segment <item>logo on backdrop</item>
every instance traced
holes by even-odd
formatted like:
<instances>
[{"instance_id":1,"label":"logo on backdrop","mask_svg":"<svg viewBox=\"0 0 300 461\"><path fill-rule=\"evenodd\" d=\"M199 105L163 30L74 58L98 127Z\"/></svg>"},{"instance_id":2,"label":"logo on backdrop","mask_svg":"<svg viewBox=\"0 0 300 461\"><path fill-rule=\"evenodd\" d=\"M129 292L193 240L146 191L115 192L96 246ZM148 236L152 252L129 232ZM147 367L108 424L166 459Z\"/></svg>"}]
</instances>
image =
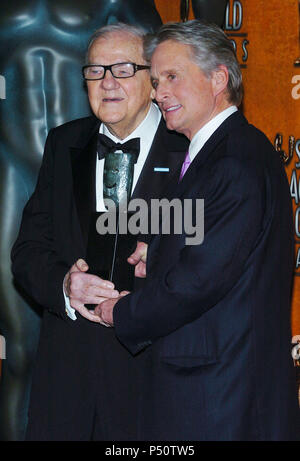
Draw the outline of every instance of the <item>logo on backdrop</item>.
<instances>
[{"instance_id":1,"label":"logo on backdrop","mask_svg":"<svg viewBox=\"0 0 300 461\"><path fill-rule=\"evenodd\" d=\"M294 226L295 234L295 249L296 253L295 270L295 275L300 276L300 138L295 143L295 151L297 158L296 162L293 169L291 173L290 182L290 190L291 196L295 206Z\"/></svg>"},{"instance_id":2,"label":"logo on backdrop","mask_svg":"<svg viewBox=\"0 0 300 461\"><path fill-rule=\"evenodd\" d=\"M287 167L294 158L294 167L291 172L290 181L290 192L293 203L294 215L294 224L295 246L295 275L300 276L300 139L295 140L295 136L291 135L285 139L281 133L277 133L275 137L274 144L275 149L285 165ZM295 159L294 153L297 155ZM285 147L282 145L285 144Z\"/></svg>"},{"instance_id":3,"label":"logo on backdrop","mask_svg":"<svg viewBox=\"0 0 300 461\"><path fill-rule=\"evenodd\" d=\"M247 68L248 52L247 46L249 45L248 34L249 33L243 32L241 34L240 30L243 25L243 6L241 1L234 0L228 2L226 10L225 21L225 27L224 29L228 37L231 41L233 45L237 55L241 68Z\"/></svg>"}]
</instances>

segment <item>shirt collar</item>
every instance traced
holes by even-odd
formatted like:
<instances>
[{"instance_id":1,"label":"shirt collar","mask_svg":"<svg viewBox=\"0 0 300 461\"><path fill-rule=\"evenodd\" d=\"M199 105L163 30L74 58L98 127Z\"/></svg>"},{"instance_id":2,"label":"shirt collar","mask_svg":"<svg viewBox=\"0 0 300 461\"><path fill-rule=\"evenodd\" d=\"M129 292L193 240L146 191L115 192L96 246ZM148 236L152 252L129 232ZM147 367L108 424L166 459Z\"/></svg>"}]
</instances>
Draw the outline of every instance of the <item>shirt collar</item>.
<instances>
[{"instance_id":1,"label":"shirt collar","mask_svg":"<svg viewBox=\"0 0 300 461\"><path fill-rule=\"evenodd\" d=\"M119 142L123 143L133 138L139 137L141 139L141 143L152 133L156 131L157 127L159 124L161 118L161 114L159 109L157 105L153 103L151 103L149 110L145 118L135 130L129 135L124 139L121 140L112 134L108 129L102 122L99 129L99 133L104 134L117 143Z\"/></svg>"},{"instance_id":2,"label":"shirt collar","mask_svg":"<svg viewBox=\"0 0 300 461\"><path fill-rule=\"evenodd\" d=\"M206 142L222 123L232 114L238 110L236 106L231 106L226 109L218 114L200 129L194 136L191 141L189 148L189 155L191 162L201 149Z\"/></svg>"}]
</instances>

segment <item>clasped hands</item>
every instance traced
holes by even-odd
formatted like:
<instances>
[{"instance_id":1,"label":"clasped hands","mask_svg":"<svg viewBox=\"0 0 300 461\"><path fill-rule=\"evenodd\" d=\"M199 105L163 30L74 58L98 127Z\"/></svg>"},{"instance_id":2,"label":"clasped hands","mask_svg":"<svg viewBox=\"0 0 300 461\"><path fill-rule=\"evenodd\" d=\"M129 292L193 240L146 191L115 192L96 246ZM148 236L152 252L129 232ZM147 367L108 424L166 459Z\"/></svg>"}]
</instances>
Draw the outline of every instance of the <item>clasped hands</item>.
<instances>
[{"instance_id":1,"label":"clasped hands","mask_svg":"<svg viewBox=\"0 0 300 461\"><path fill-rule=\"evenodd\" d=\"M130 293L127 291L120 292L116 290L112 282L102 279L98 276L86 273L89 268L87 264L83 259L79 259L73 265L65 277L64 282L64 289L65 293L69 298L71 307L81 314L84 317L92 322L99 323L107 327L113 327L113 310L116 304L121 298ZM135 252L127 259L128 263L135 266L135 277L146 278L146 261L148 245L142 242L138 242ZM85 307L85 304L96 304L95 310L90 310Z\"/></svg>"}]
</instances>

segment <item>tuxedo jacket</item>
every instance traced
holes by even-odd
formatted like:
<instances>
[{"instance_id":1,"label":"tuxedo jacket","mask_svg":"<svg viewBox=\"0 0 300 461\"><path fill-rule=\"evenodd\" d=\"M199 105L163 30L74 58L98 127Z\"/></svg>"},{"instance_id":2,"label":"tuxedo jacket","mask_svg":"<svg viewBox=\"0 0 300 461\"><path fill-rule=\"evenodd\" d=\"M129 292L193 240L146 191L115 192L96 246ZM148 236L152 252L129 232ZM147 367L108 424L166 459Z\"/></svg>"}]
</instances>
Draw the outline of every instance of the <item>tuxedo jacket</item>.
<instances>
[{"instance_id":1,"label":"tuxedo jacket","mask_svg":"<svg viewBox=\"0 0 300 461\"><path fill-rule=\"evenodd\" d=\"M89 437L93 427L96 413L101 412L102 436L104 440L136 440L137 409L136 405L143 375L144 356L134 358L116 339L113 330L88 321L77 313L77 320L73 321L66 314L63 293L63 278L78 258L85 258L89 224L91 212L96 211L95 173L96 165L96 150L100 121L94 117L87 117L63 125L50 131L46 143L45 150L36 188L24 210L19 235L12 251L12 270L17 281L44 309L38 352L34 372L29 412L28 439L43 440L72 440ZM187 138L167 130L163 119L157 130L149 153L133 193L133 198L142 198L148 201L152 198L160 198L171 177L178 177L188 144ZM155 172L154 167L168 168L170 172ZM83 421L86 433L82 429Z\"/></svg>"},{"instance_id":2,"label":"tuxedo jacket","mask_svg":"<svg viewBox=\"0 0 300 461\"><path fill-rule=\"evenodd\" d=\"M293 269L293 238L291 202L288 183L281 160L265 136L257 129L249 124L240 112L235 112L213 134L195 158L180 183L174 182L168 193L168 198L191 199L204 199L204 242L199 245L185 245L186 233L154 236L148 251L147 270L147 281L143 288L126 296L116 304L114 311L115 330L119 338L133 354L148 346L151 351L152 376L147 385L140 431L141 437L147 440L291 440L299 438L297 395L293 365L290 350L290 300Z\"/></svg>"}]
</instances>

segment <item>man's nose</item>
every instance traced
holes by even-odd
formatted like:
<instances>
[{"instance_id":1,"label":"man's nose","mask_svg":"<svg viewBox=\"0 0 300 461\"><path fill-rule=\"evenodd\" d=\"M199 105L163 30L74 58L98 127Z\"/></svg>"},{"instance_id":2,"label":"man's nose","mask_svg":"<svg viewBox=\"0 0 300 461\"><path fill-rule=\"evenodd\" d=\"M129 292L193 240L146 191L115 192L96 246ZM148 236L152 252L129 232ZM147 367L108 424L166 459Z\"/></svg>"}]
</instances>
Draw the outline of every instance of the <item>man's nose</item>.
<instances>
[{"instance_id":1,"label":"man's nose","mask_svg":"<svg viewBox=\"0 0 300 461\"><path fill-rule=\"evenodd\" d=\"M167 99L169 93L165 85L164 85L160 83L160 85L159 83L155 89L155 98L158 103L160 103Z\"/></svg>"},{"instance_id":2,"label":"man's nose","mask_svg":"<svg viewBox=\"0 0 300 461\"><path fill-rule=\"evenodd\" d=\"M116 78L114 77L109 69L107 69L104 77L101 81L102 87L106 89L113 89L119 86L119 84Z\"/></svg>"}]
</instances>

